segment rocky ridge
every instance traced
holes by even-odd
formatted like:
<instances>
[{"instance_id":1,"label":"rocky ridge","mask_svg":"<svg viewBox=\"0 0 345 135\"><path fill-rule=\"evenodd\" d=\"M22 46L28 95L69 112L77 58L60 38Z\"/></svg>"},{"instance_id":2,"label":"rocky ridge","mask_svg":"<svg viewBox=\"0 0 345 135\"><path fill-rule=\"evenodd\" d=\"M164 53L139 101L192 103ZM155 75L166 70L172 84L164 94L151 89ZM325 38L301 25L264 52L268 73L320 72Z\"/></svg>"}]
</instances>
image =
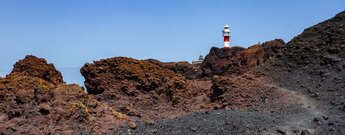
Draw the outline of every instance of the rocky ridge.
<instances>
[{"instance_id":1,"label":"rocky ridge","mask_svg":"<svg viewBox=\"0 0 345 135\"><path fill-rule=\"evenodd\" d=\"M88 133L109 133L115 130L116 125L120 125L126 118L125 115L118 112L104 104L99 102L84 91L83 88L75 84L66 85L63 81L60 72L56 70L53 64L48 64L44 59L35 57L30 55L16 63L12 72L4 78L0 78L0 134L50 134L54 133L63 134Z\"/></svg>"},{"instance_id":2,"label":"rocky ridge","mask_svg":"<svg viewBox=\"0 0 345 135\"><path fill-rule=\"evenodd\" d=\"M152 60L139 60L123 57L117 57L105 59L86 64L81 68L81 72L85 79L86 92L78 85L68 85L64 83L61 75L52 64L48 64L45 60L34 56L28 56L16 63L12 72L4 78L0 78L0 134L111 134L115 133L124 134L344 134L344 105L345 69L344 63L345 31L345 10L333 18L307 29L301 34L286 44L280 40L274 40L248 48L233 47L224 49L212 48L199 70L194 71L194 67L186 63L164 63ZM201 75L195 79L195 75Z\"/></svg>"},{"instance_id":3,"label":"rocky ridge","mask_svg":"<svg viewBox=\"0 0 345 135\"><path fill-rule=\"evenodd\" d=\"M236 76L241 75L261 64L278 54L285 46L285 42L281 39L277 39L260 44L254 45L246 49L242 47L220 48L212 47L209 53L205 58L200 68L202 71L201 77L212 77L213 75L232 76Z\"/></svg>"}]
</instances>

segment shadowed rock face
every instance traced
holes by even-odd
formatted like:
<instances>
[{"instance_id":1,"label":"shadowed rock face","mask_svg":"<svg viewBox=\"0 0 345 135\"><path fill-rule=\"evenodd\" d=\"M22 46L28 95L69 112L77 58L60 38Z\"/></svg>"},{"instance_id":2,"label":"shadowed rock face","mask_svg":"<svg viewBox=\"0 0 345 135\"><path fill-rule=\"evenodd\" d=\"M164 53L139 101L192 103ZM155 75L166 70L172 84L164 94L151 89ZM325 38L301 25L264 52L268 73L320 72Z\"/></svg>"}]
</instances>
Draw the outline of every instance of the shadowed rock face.
<instances>
[{"instance_id":1,"label":"shadowed rock face","mask_svg":"<svg viewBox=\"0 0 345 135\"><path fill-rule=\"evenodd\" d=\"M212 47L209 54L206 56L204 61L201 66L202 73L202 77L210 77L214 75L220 75L224 76L235 75L240 75L259 65L263 63L280 52L280 51L285 45L284 41L279 39L252 46L247 49L240 47L224 48L220 48Z\"/></svg>"},{"instance_id":2,"label":"shadowed rock face","mask_svg":"<svg viewBox=\"0 0 345 135\"><path fill-rule=\"evenodd\" d=\"M54 65L52 64L48 64L46 60L41 58L37 58L36 56L28 55L22 60L21 60L14 64L11 74L19 74L17 73L25 74L29 76L36 77L40 78L46 81L48 81L56 85L64 83L60 72L56 70Z\"/></svg>"}]
</instances>

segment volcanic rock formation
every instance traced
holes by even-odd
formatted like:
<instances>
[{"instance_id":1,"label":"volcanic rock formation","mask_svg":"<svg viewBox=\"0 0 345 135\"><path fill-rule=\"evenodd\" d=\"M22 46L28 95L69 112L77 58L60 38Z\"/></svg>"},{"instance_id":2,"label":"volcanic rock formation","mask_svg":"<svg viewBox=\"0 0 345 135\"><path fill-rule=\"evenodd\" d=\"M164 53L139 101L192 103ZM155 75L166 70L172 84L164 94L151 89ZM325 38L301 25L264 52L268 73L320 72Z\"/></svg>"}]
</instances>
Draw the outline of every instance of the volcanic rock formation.
<instances>
[{"instance_id":1,"label":"volcanic rock formation","mask_svg":"<svg viewBox=\"0 0 345 135\"><path fill-rule=\"evenodd\" d=\"M203 89L199 89L187 80L181 75L152 63L145 61L122 57L117 57L113 58L105 59L99 61L95 61L91 64L85 64L80 71L85 78L85 85L88 91L103 102L106 102L110 105L127 114L148 120L152 119L173 118L184 113L192 111L202 110L208 106L207 102L197 99L200 95L206 98Z\"/></svg>"},{"instance_id":2,"label":"volcanic rock formation","mask_svg":"<svg viewBox=\"0 0 345 135\"><path fill-rule=\"evenodd\" d=\"M269 62L265 67L265 73L270 75L277 83L284 86L297 89L302 92L309 94L319 100L325 100L325 102L329 103L340 109L344 108L345 101L343 97L345 94L343 91L345 84L344 77L345 79L345 51L344 53L345 45L345 11L340 13L333 18L318 24L303 31L304 32L291 40L287 45L283 52L283 55L279 57L274 61Z\"/></svg>"},{"instance_id":3,"label":"volcanic rock formation","mask_svg":"<svg viewBox=\"0 0 345 135\"><path fill-rule=\"evenodd\" d=\"M116 111L110 107L97 101L83 90L83 88L75 84L69 85L64 84L60 72L56 70L52 64L48 64L44 59L29 55L15 64L12 72L4 78L0 78L0 134L47 134L56 133L60 134L99 133L111 133L115 125L119 125L126 117L126 115Z\"/></svg>"},{"instance_id":4,"label":"volcanic rock formation","mask_svg":"<svg viewBox=\"0 0 345 135\"><path fill-rule=\"evenodd\" d=\"M36 56L28 55L22 60L21 60L15 64L11 74L16 74L20 73L21 74L25 74L29 76L36 77L40 78L44 80L52 83L58 85L56 84L60 84L64 83L60 72L56 70L53 64L48 64L45 59L34 57Z\"/></svg>"},{"instance_id":5,"label":"volcanic rock formation","mask_svg":"<svg viewBox=\"0 0 345 135\"><path fill-rule=\"evenodd\" d=\"M276 59L265 64L265 70L260 70L271 76L280 84L289 87L299 88L299 90L309 91L311 93L318 96L329 96L330 93L338 95L337 97L344 94L340 94L345 87L344 83L345 71L344 69L345 65L345 11L337 15L333 18L321 23L307 29L301 34L291 40L286 46L281 56L277 57ZM327 92L329 94L321 94L320 92Z\"/></svg>"},{"instance_id":6,"label":"volcanic rock formation","mask_svg":"<svg viewBox=\"0 0 345 135\"><path fill-rule=\"evenodd\" d=\"M317 104L314 108L313 112L315 114L313 121L317 124L315 134L344 134L344 129L337 129L336 127L345 127L345 118L344 120L345 108L344 92L345 84L345 51L345 11L326 21L322 22L305 30L299 35L287 43L286 47L282 52L282 54L267 62L261 67L257 68L256 71L264 74L279 86L299 92L313 98ZM319 119L320 115L327 115L327 120ZM322 125L326 123L330 124L327 127Z\"/></svg>"},{"instance_id":7,"label":"volcanic rock formation","mask_svg":"<svg viewBox=\"0 0 345 135\"><path fill-rule=\"evenodd\" d=\"M168 89L174 90L177 89L181 89L186 87L185 80L180 76L171 71L145 61L141 61L129 58L121 57L116 58L112 58L96 61L92 64L85 64L81 71L82 75L86 78L85 84L87 89L89 93L94 94L101 94L101 93L116 89L119 86L123 85L125 81L133 83L133 88L121 88L130 94L129 90L133 89L141 90L139 92L145 92L165 90L169 91ZM131 94L135 94L135 92Z\"/></svg>"},{"instance_id":8,"label":"volcanic rock formation","mask_svg":"<svg viewBox=\"0 0 345 135\"><path fill-rule=\"evenodd\" d=\"M210 77L214 75L230 76L231 75L240 75L261 64L278 54L285 44L283 40L279 39L274 40L266 42L262 44L258 44L250 47L246 49L241 47L224 48L220 48L212 47L209 54L205 58L201 66L202 73L202 77Z\"/></svg>"}]
</instances>

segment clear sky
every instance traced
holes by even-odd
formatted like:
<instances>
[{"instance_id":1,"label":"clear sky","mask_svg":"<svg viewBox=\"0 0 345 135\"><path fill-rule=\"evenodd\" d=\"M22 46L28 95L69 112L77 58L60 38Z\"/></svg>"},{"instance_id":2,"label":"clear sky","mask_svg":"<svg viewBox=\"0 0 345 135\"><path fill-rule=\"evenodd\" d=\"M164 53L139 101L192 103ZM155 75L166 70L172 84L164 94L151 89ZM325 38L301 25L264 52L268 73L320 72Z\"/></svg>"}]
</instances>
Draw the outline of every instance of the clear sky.
<instances>
[{"instance_id":1,"label":"clear sky","mask_svg":"<svg viewBox=\"0 0 345 135\"><path fill-rule=\"evenodd\" d=\"M81 84L82 80L79 74L80 67L87 62L117 56L123 56L141 59L153 58L163 61L190 61L197 59L199 55L206 55L212 46L222 47L222 38L221 31L224 25L229 24L232 34L230 45L247 47L256 43L281 38L287 42L306 28L332 17L345 9L345 0L235 0L106 0L0 0L0 76L3 76L12 70L12 64L30 54L45 58L49 63L54 63L57 68L62 71L65 80L69 83L75 82Z\"/></svg>"}]
</instances>

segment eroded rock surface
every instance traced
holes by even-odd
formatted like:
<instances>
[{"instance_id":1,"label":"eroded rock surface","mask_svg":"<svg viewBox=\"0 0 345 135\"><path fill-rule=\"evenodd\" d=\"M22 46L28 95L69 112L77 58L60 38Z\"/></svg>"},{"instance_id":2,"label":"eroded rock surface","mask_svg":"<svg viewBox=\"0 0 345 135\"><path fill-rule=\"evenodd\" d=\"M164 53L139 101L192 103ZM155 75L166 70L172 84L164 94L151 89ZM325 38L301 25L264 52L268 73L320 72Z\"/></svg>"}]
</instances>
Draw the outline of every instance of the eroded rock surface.
<instances>
[{"instance_id":1,"label":"eroded rock surface","mask_svg":"<svg viewBox=\"0 0 345 135\"><path fill-rule=\"evenodd\" d=\"M266 42L262 44L258 44L250 47L246 49L241 47L221 48L212 47L209 54L205 58L201 66L202 73L202 77L210 77L214 75L227 76L232 76L241 75L261 64L278 54L285 44L283 40L279 39L274 40Z\"/></svg>"},{"instance_id":2,"label":"eroded rock surface","mask_svg":"<svg viewBox=\"0 0 345 135\"><path fill-rule=\"evenodd\" d=\"M48 64L44 59L33 56L28 56L16 63L12 72L4 78L0 78L0 134L50 134L54 133L61 134L111 133L115 128L122 124L123 121L128 120L127 116L96 100L84 91L82 87L74 84L70 85L64 84L60 72L56 70L52 64Z\"/></svg>"},{"instance_id":3,"label":"eroded rock surface","mask_svg":"<svg viewBox=\"0 0 345 135\"><path fill-rule=\"evenodd\" d=\"M200 111L209 107L206 94L200 89L187 80L181 75L170 70L157 65L150 62L123 57L116 57L114 58L105 59L89 64L85 64L81 70L82 75L85 77L85 85L90 93L92 94L103 102L107 102L111 106L115 107L119 110L145 120L156 119L173 118L182 114L193 111Z\"/></svg>"},{"instance_id":4,"label":"eroded rock surface","mask_svg":"<svg viewBox=\"0 0 345 135\"><path fill-rule=\"evenodd\" d=\"M60 72L56 70L54 65L52 64L48 64L46 60L42 58L37 58L36 56L28 55L22 60L21 60L14 64L11 74L23 74L34 77L37 77L50 82L57 85L57 84L61 84L64 83L63 80L63 78Z\"/></svg>"}]
</instances>

